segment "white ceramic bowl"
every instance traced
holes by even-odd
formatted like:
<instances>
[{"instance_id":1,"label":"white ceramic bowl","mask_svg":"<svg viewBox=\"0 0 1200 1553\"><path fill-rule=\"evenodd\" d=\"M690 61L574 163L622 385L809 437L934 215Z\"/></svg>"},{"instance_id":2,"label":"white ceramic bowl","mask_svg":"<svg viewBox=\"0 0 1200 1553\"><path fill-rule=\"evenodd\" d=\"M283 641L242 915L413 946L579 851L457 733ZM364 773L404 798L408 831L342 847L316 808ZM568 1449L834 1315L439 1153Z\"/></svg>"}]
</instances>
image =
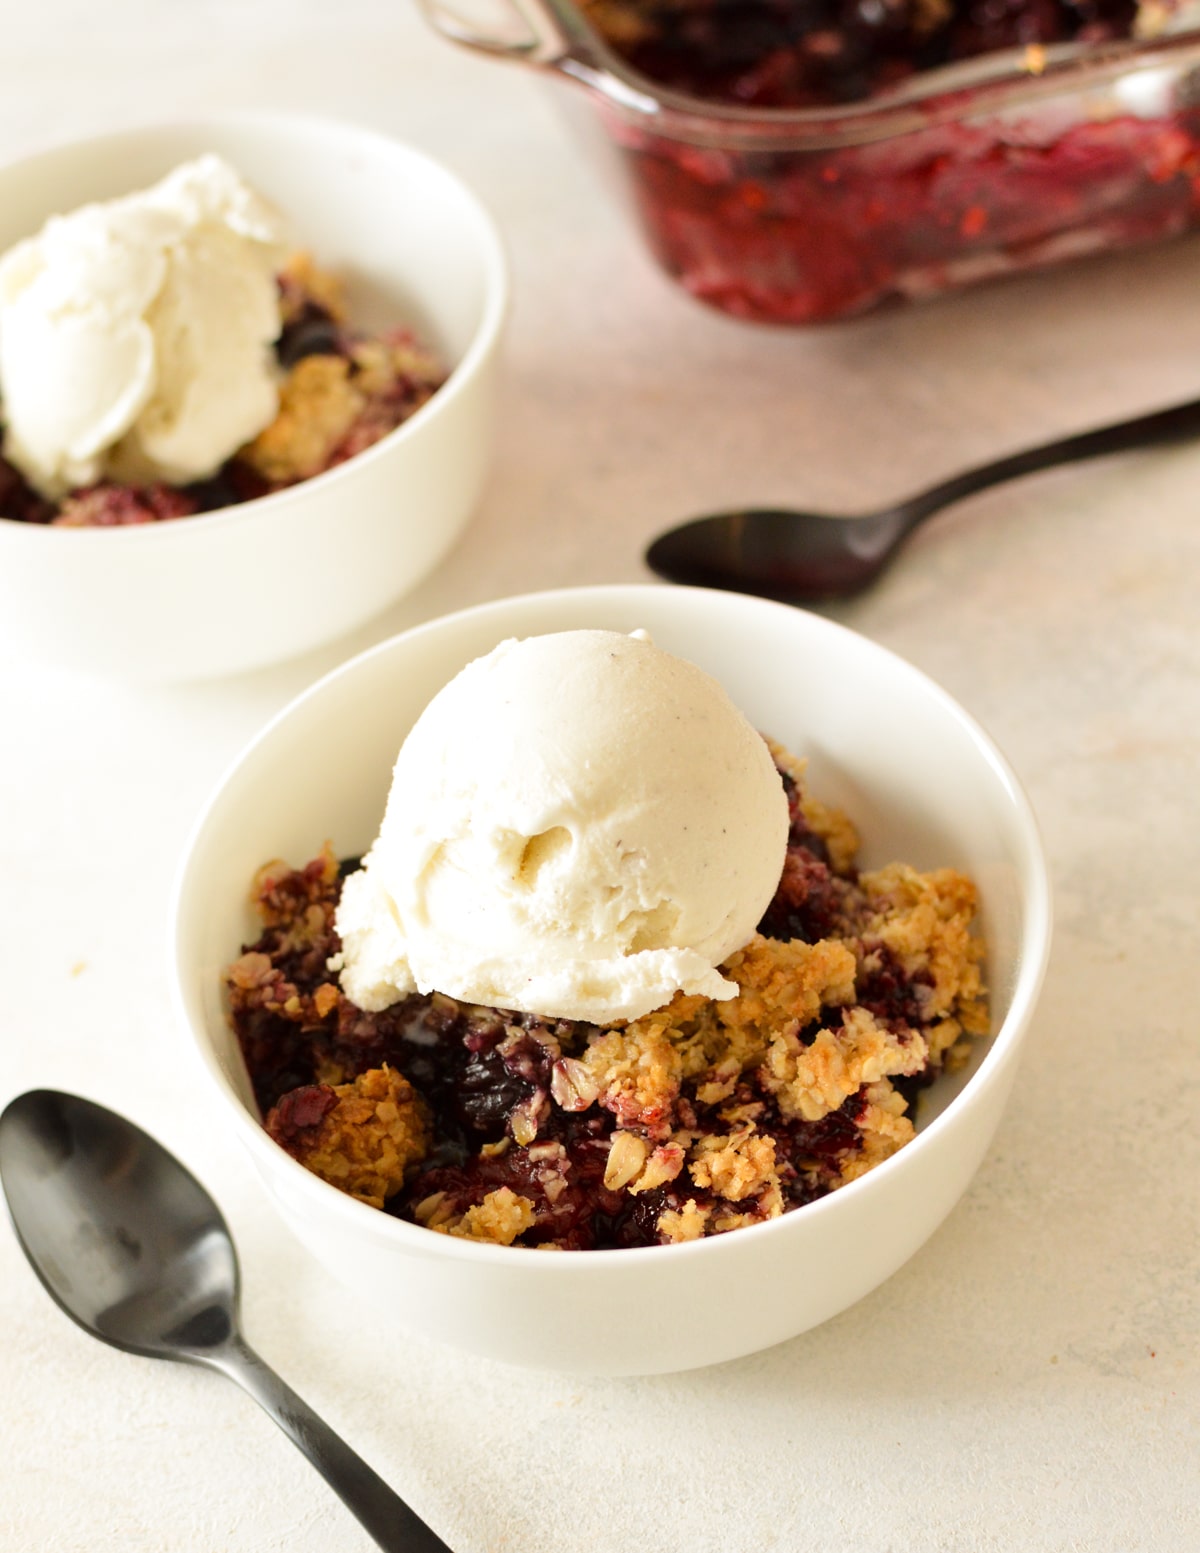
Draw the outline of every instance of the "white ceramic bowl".
<instances>
[{"instance_id":1,"label":"white ceramic bowl","mask_svg":"<svg viewBox=\"0 0 1200 1553\"><path fill-rule=\"evenodd\" d=\"M375 615L429 572L457 537L480 496L492 448L498 348L507 302L507 270L498 234L480 202L456 177L424 155L373 131L303 117L221 115L97 137L52 149L0 168L0 251L37 230L49 215L147 186L182 161L206 151L219 152L283 211L298 241L324 266L345 276L353 319L371 328L410 322L453 368L448 382L407 423L344 465L280 493L193 518L126 528L61 530L0 519L0 652L86 671L141 680L176 680L227 674L288 657L345 633Z\"/></svg>"},{"instance_id":2,"label":"white ceramic bowl","mask_svg":"<svg viewBox=\"0 0 1200 1553\"><path fill-rule=\"evenodd\" d=\"M485 1356L533 1366L593 1373L647 1373L699 1366L759 1350L826 1320L874 1289L916 1251L953 1207L983 1156L1001 1113L1046 964L1050 935L1049 886L1034 818L1015 778L986 736L949 696L911 666L867 640L822 618L759 599L684 588L617 586L561 591L506 600L441 619L388 641L321 680L274 719L227 774L194 832L179 880L172 932L178 1006L224 1111L288 1224L325 1266L380 1302L387 1320ZM452 1239L398 1220L350 1199L299 1166L262 1131L222 1002L220 971L257 932L246 905L249 880L260 863L279 856L301 864L329 837L339 855L362 853L378 829L396 750L423 705L461 666L505 638L582 626L649 630L656 642L713 672L756 725L809 759L813 791L848 808L862 830L866 867L898 858L923 866L952 865L969 871L981 889L995 1032L965 1073L940 1081L923 1099L918 1137L875 1170L829 1196L765 1224L689 1244L549 1255Z\"/></svg>"}]
</instances>

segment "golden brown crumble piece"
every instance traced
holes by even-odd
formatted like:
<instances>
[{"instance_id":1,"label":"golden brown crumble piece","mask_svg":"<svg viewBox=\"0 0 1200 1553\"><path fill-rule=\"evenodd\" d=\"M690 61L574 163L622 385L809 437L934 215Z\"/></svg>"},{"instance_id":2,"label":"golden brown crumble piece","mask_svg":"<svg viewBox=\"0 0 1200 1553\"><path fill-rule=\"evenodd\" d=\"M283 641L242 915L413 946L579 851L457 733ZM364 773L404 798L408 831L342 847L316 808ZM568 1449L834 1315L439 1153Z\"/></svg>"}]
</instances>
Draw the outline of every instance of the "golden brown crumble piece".
<instances>
[{"instance_id":1,"label":"golden brown crumble piece","mask_svg":"<svg viewBox=\"0 0 1200 1553\"><path fill-rule=\"evenodd\" d=\"M778 1177L775 1167L775 1138L757 1133L751 1122L730 1135L706 1135L697 1141L689 1163L689 1172L697 1187L710 1189L719 1196L735 1201L757 1196L771 1188L778 1189Z\"/></svg>"},{"instance_id":2,"label":"golden brown crumble piece","mask_svg":"<svg viewBox=\"0 0 1200 1553\"><path fill-rule=\"evenodd\" d=\"M699 1070L695 1091L696 1100L703 1106L716 1106L729 1099L736 1090L742 1074L752 1063L746 1060L747 1052L735 1050L735 1044L731 1039L726 1053ZM693 1045L690 1051L699 1056L700 1047ZM756 1043L753 1049L757 1056L758 1048Z\"/></svg>"},{"instance_id":3,"label":"golden brown crumble piece","mask_svg":"<svg viewBox=\"0 0 1200 1553\"><path fill-rule=\"evenodd\" d=\"M762 1076L764 1085L775 1095L784 1115L816 1122L836 1109L864 1086L893 1075L911 1075L922 1071L927 1061L927 1045L921 1034L911 1030L900 1035L877 1021L865 1008L847 1008L840 1028L820 1030L812 1041L805 1045L796 1026L785 1028L771 1041Z\"/></svg>"},{"instance_id":4,"label":"golden brown crumble piece","mask_svg":"<svg viewBox=\"0 0 1200 1553\"><path fill-rule=\"evenodd\" d=\"M281 314L285 325L296 321L304 312L307 307L315 305L337 323L344 323L347 315L342 284L337 276L319 267L308 250L298 250L289 256L279 272Z\"/></svg>"},{"instance_id":5,"label":"golden brown crumble piece","mask_svg":"<svg viewBox=\"0 0 1200 1553\"><path fill-rule=\"evenodd\" d=\"M705 1235L707 1223L712 1213L711 1207L699 1205L695 1199L688 1199L679 1210L666 1209L658 1218L656 1227L666 1243L678 1243L700 1239Z\"/></svg>"},{"instance_id":6,"label":"golden brown crumble piece","mask_svg":"<svg viewBox=\"0 0 1200 1553\"><path fill-rule=\"evenodd\" d=\"M716 1018L729 1040L756 1043L758 1050L764 1050L781 1027L805 1026L817 1019L824 1007L852 1004L857 963L851 950L838 940L826 939L814 944L767 939L756 935L745 948L730 956L721 970L742 989L736 998L716 1004Z\"/></svg>"},{"instance_id":7,"label":"golden brown crumble piece","mask_svg":"<svg viewBox=\"0 0 1200 1553\"><path fill-rule=\"evenodd\" d=\"M842 1156L840 1167L842 1181L847 1182L865 1174L912 1139L915 1129L906 1114L907 1103L886 1079L867 1087L864 1106L858 1117L858 1124L861 1131L861 1148L857 1151L850 1151Z\"/></svg>"},{"instance_id":8,"label":"golden brown crumble piece","mask_svg":"<svg viewBox=\"0 0 1200 1553\"><path fill-rule=\"evenodd\" d=\"M381 1208L386 1199L401 1189L407 1169L424 1157L430 1142L425 1106L404 1076L386 1066L363 1073L352 1082L332 1087L333 1104L315 1124L305 1126L289 1095L267 1115L266 1128L297 1160L323 1179L365 1203Z\"/></svg>"},{"instance_id":9,"label":"golden brown crumble piece","mask_svg":"<svg viewBox=\"0 0 1200 1553\"><path fill-rule=\"evenodd\" d=\"M313 996L314 1008L318 1018L323 1019L337 1008L340 998L340 993L336 984L332 982L326 982L319 986Z\"/></svg>"},{"instance_id":10,"label":"golden brown crumble piece","mask_svg":"<svg viewBox=\"0 0 1200 1553\"><path fill-rule=\"evenodd\" d=\"M709 999L679 992L668 1004L622 1027L628 1040L654 1048L665 1040L676 1054L671 1060L671 1072L674 1077L678 1064L678 1079L687 1080L705 1068L709 1060L707 1052L710 1045L722 1053L727 1045L717 1031L714 1003Z\"/></svg>"},{"instance_id":11,"label":"golden brown crumble piece","mask_svg":"<svg viewBox=\"0 0 1200 1553\"><path fill-rule=\"evenodd\" d=\"M932 980L924 1015L928 1021L953 1016L969 1035L986 1034L988 1023L980 966L984 946L970 931L977 907L977 891L971 880L953 868L923 873L900 863L860 876L868 906L862 937L885 944L909 976L924 974Z\"/></svg>"},{"instance_id":12,"label":"golden brown crumble piece","mask_svg":"<svg viewBox=\"0 0 1200 1553\"><path fill-rule=\"evenodd\" d=\"M444 1193L436 1193L417 1204L414 1213L417 1222L427 1228L453 1236L508 1246L535 1223L536 1214L530 1199L514 1193L508 1186L489 1191L481 1202L460 1213L456 1212Z\"/></svg>"},{"instance_id":13,"label":"golden brown crumble piece","mask_svg":"<svg viewBox=\"0 0 1200 1553\"><path fill-rule=\"evenodd\" d=\"M608 1029L593 1037L577 1061L585 1076L596 1089L601 1106L613 1112L621 1125L638 1125L650 1130L669 1130L668 1116L680 1089L681 1065L677 1050L658 1024L644 1021L619 1029Z\"/></svg>"},{"instance_id":14,"label":"golden brown crumble piece","mask_svg":"<svg viewBox=\"0 0 1200 1553\"><path fill-rule=\"evenodd\" d=\"M768 1189L748 1207L735 1209L718 1199L706 1226L708 1234L721 1234L779 1217L783 1211L783 1198L781 1189L777 1186Z\"/></svg>"},{"instance_id":15,"label":"golden brown crumble piece","mask_svg":"<svg viewBox=\"0 0 1200 1553\"><path fill-rule=\"evenodd\" d=\"M238 453L238 458L272 486L284 486L304 480L380 440L429 399L446 377L435 356L406 334L385 339L371 338L347 342L348 354L311 354L294 363L281 385L279 407L275 419Z\"/></svg>"},{"instance_id":16,"label":"golden brown crumble piece","mask_svg":"<svg viewBox=\"0 0 1200 1553\"><path fill-rule=\"evenodd\" d=\"M241 451L239 458L272 484L286 484L305 479L327 467L332 455L366 405L366 397L353 382L350 360L340 355L307 355L295 364L281 385L279 409L275 419Z\"/></svg>"}]
</instances>

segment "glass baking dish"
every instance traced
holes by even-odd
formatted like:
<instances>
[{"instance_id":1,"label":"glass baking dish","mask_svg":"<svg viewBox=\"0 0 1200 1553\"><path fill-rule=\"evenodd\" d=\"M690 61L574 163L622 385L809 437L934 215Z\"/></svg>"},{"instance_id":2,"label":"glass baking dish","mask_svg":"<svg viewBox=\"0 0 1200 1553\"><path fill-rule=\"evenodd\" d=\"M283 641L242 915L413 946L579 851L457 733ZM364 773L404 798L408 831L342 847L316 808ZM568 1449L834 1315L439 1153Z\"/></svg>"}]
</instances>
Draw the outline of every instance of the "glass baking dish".
<instances>
[{"instance_id":1,"label":"glass baking dish","mask_svg":"<svg viewBox=\"0 0 1200 1553\"><path fill-rule=\"evenodd\" d=\"M1169 33L1152 40L1012 50L930 70L864 102L831 108L759 109L718 105L662 88L635 72L601 40L569 0L515 0L503 23L489 31L463 16L464 0L418 0L431 23L452 40L496 56L520 60L574 82L573 97L589 105L609 160L615 160L650 250L663 268L695 297L736 316L772 323L804 324L857 314L891 300L934 296L980 280L1176 235L1200 224L1200 25L1195 10L1177 14Z\"/></svg>"}]
</instances>

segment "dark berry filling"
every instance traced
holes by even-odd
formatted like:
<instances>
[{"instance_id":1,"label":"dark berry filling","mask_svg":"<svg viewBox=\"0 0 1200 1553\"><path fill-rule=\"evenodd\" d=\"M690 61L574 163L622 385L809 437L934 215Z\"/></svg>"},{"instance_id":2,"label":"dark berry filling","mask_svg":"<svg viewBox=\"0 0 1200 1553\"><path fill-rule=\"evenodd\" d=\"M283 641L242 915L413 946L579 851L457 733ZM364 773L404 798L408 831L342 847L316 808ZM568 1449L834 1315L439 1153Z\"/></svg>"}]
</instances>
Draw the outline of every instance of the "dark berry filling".
<instances>
[{"instance_id":1,"label":"dark berry filling","mask_svg":"<svg viewBox=\"0 0 1200 1553\"><path fill-rule=\"evenodd\" d=\"M592 13L612 44L641 73L671 89L713 101L765 108L797 108L858 101L913 75L951 62L1013 47L1074 41L1094 43L1129 37L1137 11L1135 0L894 0L626 0L625 5L607 0ZM625 26L613 26L613 18L624 13Z\"/></svg>"}]
</instances>

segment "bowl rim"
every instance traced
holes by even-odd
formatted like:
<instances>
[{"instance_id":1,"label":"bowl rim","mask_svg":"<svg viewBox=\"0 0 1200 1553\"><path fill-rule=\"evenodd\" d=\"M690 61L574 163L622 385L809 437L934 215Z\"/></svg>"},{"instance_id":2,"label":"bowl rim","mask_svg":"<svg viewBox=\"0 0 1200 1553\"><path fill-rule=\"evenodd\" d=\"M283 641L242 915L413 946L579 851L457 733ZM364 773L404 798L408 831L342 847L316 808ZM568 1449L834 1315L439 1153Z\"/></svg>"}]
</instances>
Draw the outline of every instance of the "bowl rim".
<instances>
[{"instance_id":1,"label":"bowl rim","mask_svg":"<svg viewBox=\"0 0 1200 1553\"><path fill-rule=\"evenodd\" d=\"M381 130L336 117L282 110L232 109L133 123L101 134L78 136L43 143L15 156L0 159L0 191L9 173L93 147L119 148L121 142L145 142L160 134L204 133L210 128L317 132L334 141L369 143L412 165L419 165L456 190L476 228L475 240L483 268L483 303L480 319L461 358L452 367L442 385L411 416L372 445L331 468L274 492L176 520L101 527L67 527L0 516L0 534L74 535L73 544L136 545L177 542L181 533L194 533L196 520L203 520L200 532L250 522L265 512L280 511L381 458L413 438L463 392L497 348L511 305L510 267L499 227L481 198L465 180L432 155ZM16 543L43 543L33 538Z\"/></svg>"},{"instance_id":2,"label":"bowl rim","mask_svg":"<svg viewBox=\"0 0 1200 1553\"><path fill-rule=\"evenodd\" d=\"M817 631L865 643L930 695L967 732L1015 812L1022 854L1016 861L1023 907L1017 969L1009 1011L993 1034L987 1052L958 1095L905 1146L861 1176L813 1202L768 1221L687 1243L589 1250L583 1260L587 1267L639 1266L647 1257L730 1256L751 1235L757 1244L835 1211L838 1201L855 1200L905 1168L961 1117L1022 1043L1045 978L1053 931L1051 882L1043 841L1030 800L1006 758L976 719L930 676L893 650L829 618L760 597L669 584L633 583L557 588L504 597L443 614L382 641L336 666L290 700L245 744L221 774L191 828L176 872L168 914L168 953L173 1009L192 1053L216 1088L252 1158L262 1159L265 1170L281 1170L304 1193L316 1192L326 1214L338 1216L345 1230L396 1243L396 1248L483 1265L517 1267L531 1248L495 1245L434 1233L354 1199L306 1169L273 1141L234 1091L216 1059L212 1034L193 1022L184 990L182 940L190 874L211 818L235 776L302 706L325 695L337 682L360 673L367 664L395 652L401 642L409 651L426 637L492 618L501 621L533 604L571 602L580 612L619 599L692 596L700 609L736 601L757 611L804 616ZM527 1264L559 1269L538 1276L570 1277L580 1258L547 1256Z\"/></svg>"}]
</instances>

